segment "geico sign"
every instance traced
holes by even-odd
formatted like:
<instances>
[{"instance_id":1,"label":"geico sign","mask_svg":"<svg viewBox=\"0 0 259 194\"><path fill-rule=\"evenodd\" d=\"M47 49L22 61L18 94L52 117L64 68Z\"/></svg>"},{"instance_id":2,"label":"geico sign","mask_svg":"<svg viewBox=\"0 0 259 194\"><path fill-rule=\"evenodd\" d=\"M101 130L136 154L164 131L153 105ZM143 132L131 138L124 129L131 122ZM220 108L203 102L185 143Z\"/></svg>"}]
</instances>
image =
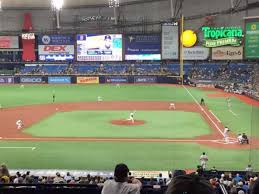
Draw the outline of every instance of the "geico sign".
<instances>
[{"instance_id":1,"label":"geico sign","mask_svg":"<svg viewBox=\"0 0 259 194\"><path fill-rule=\"evenodd\" d=\"M25 83L38 83L42 82L42 78L35 78L37 77L33 78L34 77L30 78L21 78L20 82Z\"/></svg>"},{"instance_id":2,"label":"geico sign","mask_svg":"<svg viewBox=\"0 0 259 194\"><path fill-rule=\"evenodd\" d=\"M62 52L65 52L66 50L65 51L66 47L65 45L46 45L48 46L44 46L43 50L46 51Z\"/></svg>"}]
</instances>

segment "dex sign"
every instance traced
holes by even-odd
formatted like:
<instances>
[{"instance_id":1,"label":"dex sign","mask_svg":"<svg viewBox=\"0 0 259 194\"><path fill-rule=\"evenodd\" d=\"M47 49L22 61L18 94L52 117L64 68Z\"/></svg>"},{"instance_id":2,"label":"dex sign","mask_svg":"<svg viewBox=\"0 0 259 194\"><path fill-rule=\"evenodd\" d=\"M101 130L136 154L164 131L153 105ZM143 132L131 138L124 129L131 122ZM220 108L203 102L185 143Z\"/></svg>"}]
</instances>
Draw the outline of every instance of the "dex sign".
<instances>
[{"instance_id":1,"label":"dex sign","mask_svg":"<svg viewBox=\"0 0 259 194\"><path fill-rule=\"evenodd\" d=\"M66 50L66 46L65 45L61 46L62 45L58 46L59 45L55 46L57 45L53 45L49 46L44 46L44 51L57 52L66 52L65 48Z\"/></svg>"},{"instance_id":2,"label":"dex sign","mask_svg":"<svg viewBox=\"0 0 259 194\"><path fill-rule=\"evenodd\" d=\"M65 35L39 35L38 38L39 59L43 61L54 61L73 60L74 58L74 45L75 41L73 36Z\"/></svg>"},{"instance_id":3,"label":"dex sign","mask_svg":"<svg viewBox=\"0 0 259 194\"><path fill-rule=\"evenodd\" d=\"M229 45L232 46L239 46L242 44L243 32L242 28L238 27L208 27L204 26L206 27L202 27L204 41L203 44L206 47L217 47Z\"/></svg>"}]
</instances>

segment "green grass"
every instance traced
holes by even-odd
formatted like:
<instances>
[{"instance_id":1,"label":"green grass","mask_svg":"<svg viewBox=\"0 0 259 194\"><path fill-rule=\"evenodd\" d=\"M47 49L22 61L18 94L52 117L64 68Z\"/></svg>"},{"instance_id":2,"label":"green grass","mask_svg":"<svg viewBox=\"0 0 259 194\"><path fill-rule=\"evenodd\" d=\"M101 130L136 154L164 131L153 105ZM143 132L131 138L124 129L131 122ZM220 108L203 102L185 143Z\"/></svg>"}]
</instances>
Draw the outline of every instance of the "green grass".
<instances>
[{"instance_id":1,"label":"green grass","mask_svg":"<svg viewBox=\"0 0 259 194\"><path fill-rule=\"evenodd\" d=\"M137 111L135 115L135 119L147 121L144 125L134 126L124 126L112 125L109 121L120 119L128 119L130 111L74 111L72 112L68 112L58 113L25 130L26 133L30 133L34 136L57 137L110 137L117 138L121 137L128 138L191 138L202 135L210 134L211 131L207 123L204 121L199 113L175 111Z\"/></svg>"},{"instance_id":2,"label":"green grass","mask_svg":"<svg viewBox=\"0 0 259 194\"><path fill-rule=\"evenodd\" d=\"M0 86L0 102L4 108L5 107L26 105L37 104L44 104L52 102L52 97L53 91L55 91L56 97L56 102L60 103L65 102L97 101L97 97L100 96L106 101L172 101L170 100L179 101L189 101L191 100L190 96L186 93L184 89L175 87L158 85L138 85L136 88L136 85L121 85L120 89L112 85L25 85L24 89L17 85L10 85L8 86Z\"/></svg>"},{"instance_id":3,"label":"green grass","mask_svg":"<svg viewBox=\"0 0 259 194\"><path fill-rule=\"evenodd\" d=\"M209 156L209 167L214 165L220 169L244 170L248 163L252 164L254 169L259 170L259 149L245 150L240 150L216 149L194 143L136 143L102 142L12 142L0 141L0 147L5 146L36 146L37 150L9 149L0 149L1 157L0 162L4 162L8 164L10 168L50 168L106 170L113 170L116 163L121 162L127 163L131 169L144 170L170 170L176 168L195 168L198 163L199 156L204 150ZM94 126L98 127L104 121L106 127L96 130L88 126L89 122L83 123L80 121L85 120L85 113L89 119L89 111L83 111L60 114L48 118L26 130L26 132L39 136L71 136L88 135L97 136L116 136L139 137L142 135L149 137L169 137L178 138L182 136L188 137L192 137L200 133L204 134L208 132L208 126L204 126L204 122L198 121L197 116L191 117L189 113L177 112L172 111L165 114L160 113L155 117L152 111L146 112L137 112L136 116L148 121L145 127L147 127L151 124L148 120L152 118L159 118L160 122L152 123L152 126L158 126L154 129L150 128L128 127L108 127L107 119L112 117L127 118L129 113L127 111L119 112L114 111L114 114L108 116L103 112L92 111L102 115L98 119L93 116L91 119L95 120ZM98 96L102 96L105 101L169 101L194 102L191 96L187 93L185 89L173 86L151 85L121 85L121 88L117 88L111 85L25 85L24 90L17 85L11 86L0 86L0 104L4 107L51 103L53 90L55 90L57 103L67 102L96 101ZM259 137L259 108L250 106L235 98L231 98L233 107L232 109L236 116L229 112L224 98L208 98L206 94L215 92L201 90L197 88L187 88L198 101L201 97L205 98L205 102L218 118L235 133L244 132L253 136ZM164 130L165 125L172 127ZM174 126L182 126L181 130ZM195 130L189 130L191 125ZM68 122L71 118L75 122ZM161 122L166 119L169 122ZM196 131L197 128L202 131ZM63 121L64 125L60 125ZM145 130L149 130L147 134Z\"/></svg>"},{"instance_id":4,"label":"green grass","mask_svg":"<svg viewBox=\"0 0 259 194\"><path fill-rule=\"evenodd\" d=\"M9 168L38 169L68 169L91 170L113 170L115 165L122 162L128 164L129 168L133 170L170 170L178 168L187 169L195 169L197 164L199 164L199 157L204 150L209 156L208 168L215 166L219 169L230 169L234 170L239 169L243 169L248 165L249 151L241 150L226 150L210 148L193 143L143 143L97 142L0 142L0 147L5 146L37 146L36 150L24 149L1 149L1 162L8 164Z\"/></svg>"},{"instance_id":5,"label":"green grass","mask_svg":"<svg viewBox=\"0 0 259 194\"><path fill-rule=\"evenodd\" d=\"M233 132L237 134L240 133L246 133L250 136L251 135L259 137L258 126L256 129L255 125L259 122L258 117L259 119L259 108L257 107L253 107L245 103L234 97L231 97L231 102L232 106L231 110L235 113L234 114L230 112L227 106L226 98L211 98L207 97L208 92L209 93L216 93L214 92L210 92L201 90L197 88L193 88L189 89L193 96L198 100L202 98L203 97L210 110L212 110L215 115L221 120L224 125L229 127Z\"/></svg>"}]
</instances>

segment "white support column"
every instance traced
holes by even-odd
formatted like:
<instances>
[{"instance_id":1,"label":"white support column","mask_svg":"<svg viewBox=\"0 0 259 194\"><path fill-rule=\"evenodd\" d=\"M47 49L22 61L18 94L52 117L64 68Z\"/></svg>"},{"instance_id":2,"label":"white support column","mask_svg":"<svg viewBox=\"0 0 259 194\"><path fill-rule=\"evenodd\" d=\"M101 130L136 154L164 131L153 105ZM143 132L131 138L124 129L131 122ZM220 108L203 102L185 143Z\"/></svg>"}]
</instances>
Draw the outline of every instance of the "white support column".
<instances>
[{"instance_id":1,"label":"white support column","mask_svg":"<svg viewBox=\"0 0 259 194\"><path fill-rule=\"evenodd\" d=\"M55 10L56 14L56 28L59 29L60 29L60 10Z\"/></svg>"},{"instance_id":2,"label":"white support column","mask_svg":"<svg viewBox=\"0 0 259 194\"><path fill-rule=\"evenodd\" d=\"M118 7L114 6L114 11L115 25L119 24L118 23Z\"/></svg>"},{"instance_id":3,"label":"white support column","mask_svg":"<svg viewBox=\"0 0 259 194\"><path fill-rule=\"evenodd\" d=\"M175 13L174 6L174 1L176 0L169 0L170 2L170 8L171 14L171 18L173 18Z\"/></svg>"}]
</instances>

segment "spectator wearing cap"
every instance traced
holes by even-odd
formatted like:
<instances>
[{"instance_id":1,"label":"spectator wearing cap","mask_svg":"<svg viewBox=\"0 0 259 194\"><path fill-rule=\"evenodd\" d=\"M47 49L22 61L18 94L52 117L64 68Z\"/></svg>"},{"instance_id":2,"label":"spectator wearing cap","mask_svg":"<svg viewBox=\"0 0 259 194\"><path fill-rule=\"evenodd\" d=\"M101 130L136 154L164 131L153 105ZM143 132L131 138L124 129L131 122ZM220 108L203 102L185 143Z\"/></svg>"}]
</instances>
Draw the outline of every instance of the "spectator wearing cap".
<instances>
[{"instance_id":1,"label":"spectator wearing cap","mask_svg":"<svg viewBox=\"0 0 259 194\"><path fill-rule=\"evenodd\" d=\"M140 194L140 190L142 185L141 182L133 177L129 180L128 176L129 170L126 164L119 164L117 165L116 165L114 173L114 179L112 180L108 180L105 182L102 190L102 194Z\"/></svg>"},{"instance_id":2,"label":"spectator wearing cap","mask_svg":"<svg viewBox=\"0 0 259 194\"><path fill-rule=\"evenodd\" d=\"M215 194L215 191L211 185L207 180L202 177L192 174L188 175L184 175L175 177L169 185L165 194Z\"/></svg>"}]
</instances>

